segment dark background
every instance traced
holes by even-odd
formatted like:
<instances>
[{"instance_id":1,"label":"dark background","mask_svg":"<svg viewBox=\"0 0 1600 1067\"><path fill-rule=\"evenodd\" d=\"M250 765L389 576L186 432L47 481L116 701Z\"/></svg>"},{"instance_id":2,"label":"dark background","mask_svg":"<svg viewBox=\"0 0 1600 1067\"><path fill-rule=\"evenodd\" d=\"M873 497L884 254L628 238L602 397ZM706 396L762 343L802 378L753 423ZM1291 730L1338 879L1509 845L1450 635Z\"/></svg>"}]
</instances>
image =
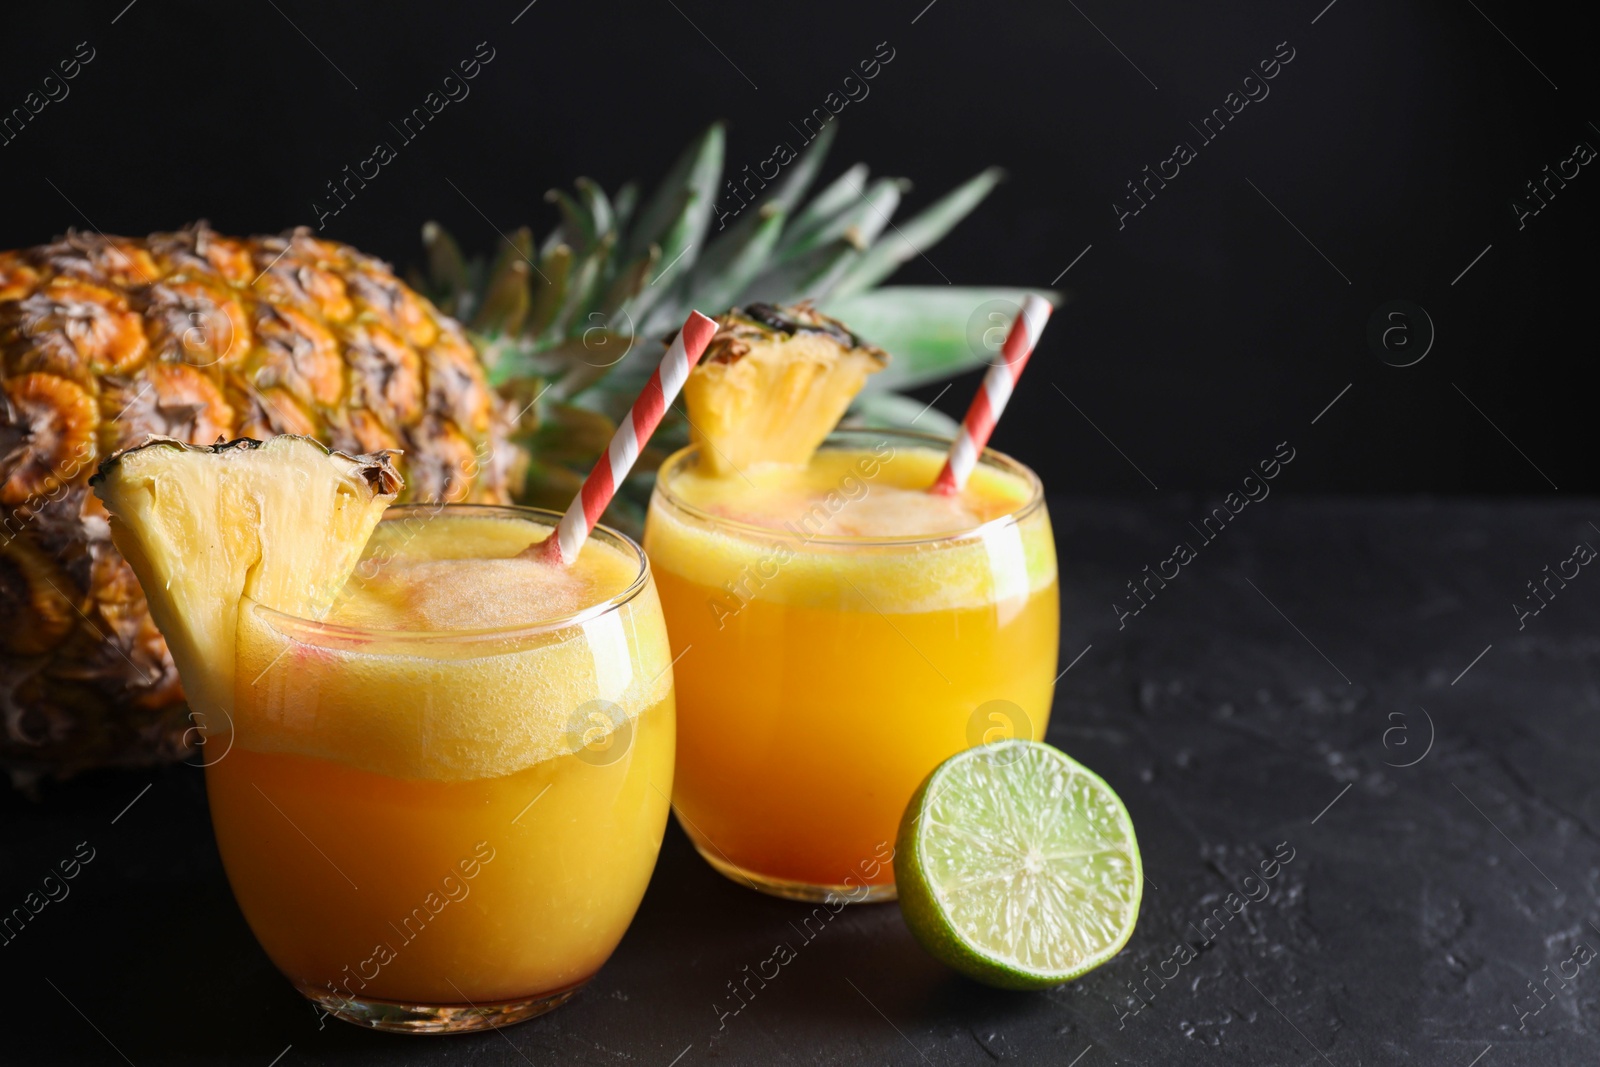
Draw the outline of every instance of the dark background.
<instances>
[{"instance_id":1,"label":"dark background","mask_svg":"<svg viewBox=\"0 0 1600 1067\"><path fill-rule=\"evenodd\" d=\"M846 107L829 175L858 159L917 181L908 213L990 163L1012 177L901 282L1050 286L1071 290L995 440L1046 475L1063 571L1062 675L1048 738L1105 776L1133 812L1148 878L1139 928L1119 958L1064 988L1024 997L963 982L920 950L892 907L856 909L725 1034L711 1008L741 967L764 958L800 910L722 880L669 828L653 887L619 952L580 998L544 1019L505 1032L436 1043L326 1028L259 951L227 891L194 767L95 773L27 795L0 789L0 907L10 908L80 839L104 856L0 954L1 1063L276 1064L775 1063L1404 1065L1408 1067L1593 1067L1600 1025L1594 969L1529 1021L1530 987L1600 929L1600 699L1596 607L1587 579L1526 621L1504 609L1591 529L1588 497L1599 478L1576 444L1587 417L1597 177L1586 170L1519 232L1510 201L1581 139L1600 146L1591 43L1572 8L1482 0L1116 5L1106 0L999 7L958 0L760 6L692 0L425 5L256 0L222 4L11 4L0 27L0 115L86 39L98 56L0 155L0 248L40 242L72 226L138 234L206 216L224 232L268 232L315 221L311 202L483 40L496 60L326 231L403 265L418 259L422 221L438 218L479 251L522 222L549 231L545 190L588 174L607 186L656 177L688 138L718 116L730 120L729 169L756 162L883 40L896 51L863 102ZM1124 628L1109 608L1203 508L1287 439L1297 451L1275 492L1528 494L1532 501L1286 500L1253 513ZM1281 840L1301 852L1279 889L1124 1029L1130 989ZM1111 203L1284 40L1296 59L1120 233ZM1388 367L1365 339L1374 310L1400 298L1427 309L1438 340L1420 364ZM977 383L968 375L939 404L957 415Z\"/></svg>"},{"instance_id":2,"label":"dark background","mask_svg":"<svg viewBox=\"0 0 1600 1067\"><path fill-rule=\"evenodd\" d=\"M325 231L404 266L420 259L420 224L438 218L472 250L491 251L500 230L528 222L541 237L555 222L542 193L586 174L613 190L630 177L653 181L686 141L715 117L730 121L728 170L756 163L883 41L895 50L863 101L847 106L826 178L856 160L917 181L904 216L990 163L1011 176L951 237L897 276L900 282L1047 286L1090 245L1058 286L1071 291L994 443L1035 465L1058 493L1229 489L1285 438L1301 457L1280 490L1532 494L1597 488L1595 470L1572 445L1590 400L1570 379L1593 349L1582 328L1596 273L1589 238L1599 197L1587 168L1520 231L1510 205L1524 184L1596 132L1593 65L1574 9L1483 0L1397 4L1358 0L1293 2L976 5L969 0L751 5L692 0L633 3L319 3L261 0L227 5L118 0L9 10L0 44L0 110L8 111L84 39L97 51L62 101L49 105L0 155L0 248L41 242L71 226L138 234L205 217L224 232L271 232L316 221L311 204L346 164L354 164L483 40L496 59ZM1426 360L1404 369L1384 365L1365 340L1372 312L1394 298L1422 305L1438 334ZM1188 124L1197 123L1285 40L1296 56L1215 142L1202 147ZM1200 155L1121 231L1111 205L1183 139ZM958 416L977 383L973 374L943 396L939 407ZM1307 425L1347 384L1353 387L1316 426Z\"/></svg>"}]
</instances>

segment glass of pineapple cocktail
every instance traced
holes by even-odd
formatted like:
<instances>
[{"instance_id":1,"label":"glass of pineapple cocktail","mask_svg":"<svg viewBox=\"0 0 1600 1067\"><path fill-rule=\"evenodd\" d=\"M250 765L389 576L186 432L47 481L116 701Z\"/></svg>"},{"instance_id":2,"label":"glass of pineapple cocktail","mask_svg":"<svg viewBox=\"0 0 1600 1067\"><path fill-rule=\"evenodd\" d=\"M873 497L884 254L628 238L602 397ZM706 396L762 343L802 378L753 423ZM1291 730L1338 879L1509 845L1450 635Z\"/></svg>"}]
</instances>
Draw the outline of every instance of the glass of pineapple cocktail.
<instances>
[{"instance_id":1,"label":"glass of pineapple cocktail","mask_svg":"<svg viewBox=\"0 0 1600 1067\"><path fill-rule=\"evenodd\" d=\"M240 620L233 751L207 769L207 786L219 848L240 906L269 955L300 990L338 1016L369 1024L429 1029L514 1021L558 1005L597 971L624 934L649 882L664 829L674 764L674 717L667 640L644 554L618 534L598 530L576 563L566 568L514 557L560 518L512 508L392 508L370 542L366 561L328 617L310 621L247 603Z\"/></svg>"},{"instance_id":2,"label":"glass of pineapple cocktail","mask_svg":"<svg viewBox=\"0 0 1600 1067\"><path fill-rule=\"evenodd\" d=\"M547 536L560 516L523 508L453 505L392 507L363 532L337 591L307 598L289 575L254 574L242 587L230 642L192 650L181 627L169 633L186 685L205 722L208 799L222 859L241 910L266 952L302 993L339 1018L382 1030L444 1032L505 1025L555 1007L592 976L616 947L642 898L662 840L673 776L674 714L670 653L650 568L637 544L600 527L570 566L554 567L518 554ZM128 536L140 494L126 490L111 508L123 527L117 536L148 590L159 579L161 546ZM270 573L287 531L262 531L258 548ZM320 496L314 472L294 488L305 497ZM173 605L151 605L159 623L172 619ZM181 495L163 482L150 499ZM207 672L227 655L231 669Z\"/></svg>"},{"instance_id":3,"label":"glass of pineapple cocktail","mask_svg":"<svg viewBox=\"0 0 1600 1067\"><path fill-rule=\"evenodd\" d=\"M860 342L840 337L835 360L818 354L819 337L766 312L771 337L746 329L745 350L718 370L718 341L708 354L713 375L737 373L737 361L753 359L748 378L766 362L765 381L733 383L743 405L764 394L795 408L756 417L719 420L725 381L689 379L690 415L703 440L669 459L659 471L645 537L671 633L680 713L674 807L688 835L708 862L730 877L772 894L803 899L882 900L894 896L893 844L902 814L918 784L945 758L970 746L1007 737L1042 739L1050 710L1058 649L1058 589L1052 534L1038 478L1021 463L986 451L968 485L954 497L930 494L950 442L921 434L837 430L812 452L860 383L838 373ZM803 453L752 451L751 442L760 434L812 436ZM816 373L814 387L796 389L796 378Z\"/></svg>"}]
</instances>

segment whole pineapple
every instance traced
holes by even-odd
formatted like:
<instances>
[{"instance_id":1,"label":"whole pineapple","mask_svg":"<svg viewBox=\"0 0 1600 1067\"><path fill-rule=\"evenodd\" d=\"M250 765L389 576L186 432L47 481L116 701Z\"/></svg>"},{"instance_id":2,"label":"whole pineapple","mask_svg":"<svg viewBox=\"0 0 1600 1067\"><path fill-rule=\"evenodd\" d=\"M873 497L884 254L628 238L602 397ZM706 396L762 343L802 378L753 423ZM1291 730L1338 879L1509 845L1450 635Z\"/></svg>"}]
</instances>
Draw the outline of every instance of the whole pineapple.
<instances>
[{"instance_id":1,"label":"whole pineapple","mask_svg":"<svg viewBox=\"0 0 1600 1067\"><path fill-rule=\"evenodd\" d=\"M973 341L972 322L991 303L1017 304L1022 289L881 285L902 263L922 256L993 189L1001 173L990 167L904 222L890 222L909 183L851 166L808 199L838 128L828 124L769 185L723 179L724 130L717 122L687 147L649 197L630 184L610 198L595 183L579 178L575 195L551 191L561 219L541 243L521 227L488 259L468 259L441 226L424 226L428 269L412 279L438 306L401 284L380 261L299 230L283 237L236 240L200 227L138 240L73 234L51 246L0 254L0 764L15 776L179 757L195 737L170 659L133 574L110 541L105 514L84 486L99 459L154 432L209 446L221 437L303 433L350 454L400 447L408 498L567 505L690 307L716 314L731 307L812 302L895 356L852 403L850 422L954 432L953 421L896 391L970 370L994 354ZM637 530L657 462L688 436L686 420L671 412L607 511L606 522Z\"/></svg>"},{"instance_id":2,"label":"whole pineapple","mask_svg":"<svg viewBox=\"0 0 1600 1067\"><path fill-rule=\"evenodd\" d=\"M85 485L99 460L154 433L208 446L220 439L302 433L348 453L401 449L408 499L507 503L521 472L521 452L507 443L511 414L487 383L475 350L459 326L397 279L385 263L301 231L245 240L220 236L203 224L138 240L72 232L53 244L0 255L0 761L15 773L174 758L194 739L170 654L152 622L137 580L110 540L106 513Z\"/></svg>"}]
</instances>

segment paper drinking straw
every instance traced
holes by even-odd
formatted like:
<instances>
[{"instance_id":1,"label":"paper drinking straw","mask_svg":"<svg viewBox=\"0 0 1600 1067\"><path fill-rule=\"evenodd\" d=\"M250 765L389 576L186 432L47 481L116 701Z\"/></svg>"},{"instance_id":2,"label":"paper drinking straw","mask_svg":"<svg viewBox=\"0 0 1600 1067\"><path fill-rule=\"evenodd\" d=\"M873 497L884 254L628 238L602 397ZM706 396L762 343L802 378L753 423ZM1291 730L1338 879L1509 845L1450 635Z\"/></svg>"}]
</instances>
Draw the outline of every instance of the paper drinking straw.
<instances>
[{"instance_id":1,"label":"paper drinking straw","mask_svg":"<svg viewBox=\"0 0 1600 1067\"><path fill-rule=\"evenodd\" d=\"M1011 327L1001 349L1002 361L991 365L983 380L982 386L969 407L946 461L929 492L950 496L960 491L970 476L986 443L990 437L1041 334L1052 310L1049 302L1035 293L1024 296L1021 310Z\"/></svg>"},{"instance_id":2,"label":"paper drinking straw","mask_svg":"<svg viewBox=\"0 0 1600 1067\"><path fill-rule=\"evenodd\" d=\"M583 544L635 462L639 454L718 329L718 323L697 311L692 312L614 435L605 453L601 456L561 520L555 533L538 547L543 558L563 564L575 561Z\"/></svg>"}]
</instances>

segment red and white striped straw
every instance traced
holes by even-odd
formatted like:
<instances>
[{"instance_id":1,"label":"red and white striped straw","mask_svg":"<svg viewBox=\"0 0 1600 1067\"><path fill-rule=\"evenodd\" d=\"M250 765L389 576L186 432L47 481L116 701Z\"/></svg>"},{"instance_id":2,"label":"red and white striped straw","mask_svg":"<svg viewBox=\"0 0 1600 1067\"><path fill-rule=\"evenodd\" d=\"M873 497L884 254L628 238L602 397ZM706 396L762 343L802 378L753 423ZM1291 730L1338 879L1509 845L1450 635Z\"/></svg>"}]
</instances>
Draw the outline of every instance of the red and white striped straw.
<instances>
[{"instance_id":1,"label":"red and white striped straw","mask_svg":"<svg viewBox=\"0 0 1600 1067\"><path fill-rule=\"evenodd\" d=\"M960 491L972 473L980 455L1015 388L1016 383L1041 335L1052 309L1049 302L1035 293L1024 296L1021 310L1011 327L1001 349L1002 361L991 365L977 394L967 412L946 461L929 491L942 495L952 495Z\"/></svg>"},{"instance_id":2,"label":"red and white striped straw","mask_svg":"<svg viewBox=\"0 0 1600 1067\"><path fill-rule=\"evenodd\" d=\"M576 560L583 545L643 448L719 327L715 321L693 310L614 435L605 454L601 456L561 520L555 533L538 546L545 560L566 564Z\"/></svg>"}]
</instances>

